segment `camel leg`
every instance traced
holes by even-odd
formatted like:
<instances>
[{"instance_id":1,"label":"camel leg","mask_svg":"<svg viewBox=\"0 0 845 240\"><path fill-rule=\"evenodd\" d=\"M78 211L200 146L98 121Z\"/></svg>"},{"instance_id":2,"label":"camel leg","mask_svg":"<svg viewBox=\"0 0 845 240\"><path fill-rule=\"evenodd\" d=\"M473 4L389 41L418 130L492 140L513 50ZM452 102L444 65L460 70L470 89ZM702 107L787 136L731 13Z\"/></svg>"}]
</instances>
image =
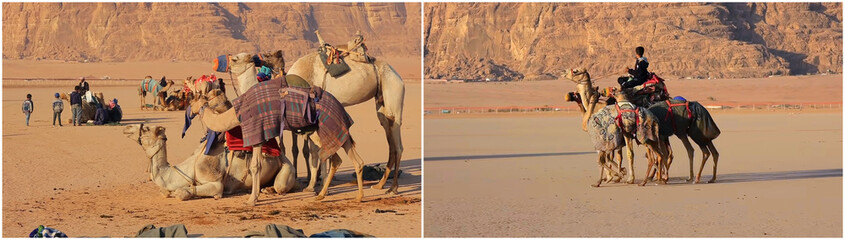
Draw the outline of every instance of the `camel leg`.
<instances>
[{"instance_id":1,"label":"camel leg","mask_svg":"<svg viewBox=\"0 0 845 240\"><path fill-rule=\"evenodd\" d=\"M360 156L357 152L354 142L351 137L344 143L343 147L347 154L352 160L352 162L355 168L355 172L357 177L358 190L358 194L356 198L356 202L362 202L363 196L363 183L362 174L364 162Z\"/></svg>"},{"instance_id":2,"label":"camel leg","mask_svg":"<svg viewBox=\"0 0 845 240\"><path fill-rule=\"evenodd\" d=\"M326 179L324 179L322 189L318 195L316 196L316 200L320 200L324 199L327 194L328 189L335 174L337 170L337 169L341 163L341 159L336 153L327 159L329 162L329 170L328 175Z\"/></svg>"},{"instance_id":3,"label":"camel leg","mask_svg":"<svg viewBox=\"0 0 845 240\"><path fill-rule=\"evenodd\" d=\"M713 166L713 176L709 182L708 180L708 183L712 183L716 182L716 178L717 174L716 174L718 162L719 154L711 140L707 145L708 148L712 154L714 163Z\"/></svg>"},{"instance_id":4,"label":"camel leg","mask_svg":"<svg viewBox=\"0 0 845 240\"><path fill-rule=\"evenodd\" d=\"M403 145L401 139L401 125L380 111L379 110L378 116L381 123L385 130L389 146L389 155L387 167L383 177L377 184L372 187L375 189L380 189L383 187L391 173L393 174L393 182L391 187L386 193L398 194L398 183L400 162L403 151Z\"/></svg>"},{"instance_id":5,"label":"camel leg","mask_svg":"<svg viewBox=\"0 0 845 240\"><path fill-rule=\"evenodd\" d=\"M246 203L247 205L254 206L256 205L260 192L260 178L261 162L264 161L264 157L262 153L261 144L253 146L253 157L249 167L250 174L252 175L252 191L250 196Z\"/></svg>"},{"instance_id":6,"label":"camel leg","mask_svg":"<svg viewBox=\"0 0 845 240\"><path fill-rule=\"evenodd\" d=\"M688 154L689 160L689 178L685 181L690 182L693 180L694 174L694 160L693 162L694 154L694 149L686 135L682 136L678 136L678 137L682 142Z\"/></svg>"},{"instance_id":7,"label":"camel leg","mask_svg":"<svg viewBox=\"0 0 845 240\"><path fill-rule=\"evenodd\" d=\"M602 151L598 151L598 157L597 161L600 169L600 177L598 181L594 184L590 186L595 187L600 187L601 183L603 182L601 177L605 175L605 169L606 167L604 163L606 153Z\"/></svg>"},{"instance_id":8,"label":"camel leg","mask_svg":"<svg viewBox=\"0 0 845 240\"><path fill-rule=\"evenodd\" d=\"M694 183L699 183L702 171L706 163L706 162L710 155L710 152L706 145L699 145L700 149L702 150L702 154L703 156L699 171Z\"/></svg>"},{"instance_id":9,"label":"camel leg","mask_svg":"<svg viewBox=\"0 0 845 240\"><path fill-rule=\"evenodd\" d=\"M292 148L293 162L293 172L294 178L297 178L297 162L299 154L299 148L297 144L298 140L298 137L296 133L292 132L291 133ZM307 162L307 158L306 156L306 160ZM306 147L308 146L303 146Z\"/></svg>"},{"instance_id":10,"label":"camel leg","mask_svg":"<svg viewBox=\"0 0 845 240\"><path fill-rule=\"evenodd\" d=\"M141 105L141 109L144 109L146 106L145 101L145 97L146 93L140 90L139 89L139 94Z\"/></svg>"},{"instance_id":11,"label":"camel leg","mask_svg":"<svg viewBox=\"0 0 845 240\"><path fill-rule=\"evenodd\" d=\"M302 155L305 162L306 160L306 166L308 165L307 161L311 158L311 154L310 147L308 147L311 142L310 138L308 137L304 137L303 141L302 150ZM311 171L307 171L307 178L310 179L311 177ZM317 174L317 178L319 178L319 174Z\"/></svg>"},{"instance_id":12,"label":"camel leg","mask_svg":"<svg viewBox=\"0 0 845 240\"><path fill-rule=\"evenodd\" d=\"M625 137L626 139L627 150L626 148L628 159L629 159L628 168L628 179L625 183L632 184L634 183L635 175L633 169L634 156L633 147L633 142L631 138Z\"/></svg>"},{"instance_id":13,"label":"camel leg","mask_svg":"<svg viewBox=\"0 0 845 240\"><path fill-rule=\"evenodd\" d=\"M310 159L305 159L308 160L309 174L310 175L309 179L309 183L307 187L302 192L314 192L317 180L319 168L321 162L318 156L320 154L312 154ZM309 149L315 150L317 147L314 141L306 141ZM318 137L317 135L311 134L308 138Z\"/></svg>"},{"instance_id":14,"label":"camel leg","mask_svg":"<svg viewBox=\"0 0 845 240\"><path fill-rule=\"evenodd\" d=\"M204 184L196 186L196 194L193 196L200 197L213 197L217 199L221 198L223 193L224 188L222 182L209 182ZM187 191L191 191L191 187L182 188ZM176 197L179 198L179 196Z\"/></svg>"},{"instance_id":15,"label":"camel leg","mask_svg":"<svg viewBox=\"0 0 845 240\"><path fill-rule=\"evenodd\" d=\"M646 176L640 186L645 186L649 180L650 179L649 174L652 170L653 165L654 167L655 162L653 157L649 157L648 159L647 157L648 165L646 173ZM658 175L659 177L659 172Z\"/></svg>"}]
</instances>

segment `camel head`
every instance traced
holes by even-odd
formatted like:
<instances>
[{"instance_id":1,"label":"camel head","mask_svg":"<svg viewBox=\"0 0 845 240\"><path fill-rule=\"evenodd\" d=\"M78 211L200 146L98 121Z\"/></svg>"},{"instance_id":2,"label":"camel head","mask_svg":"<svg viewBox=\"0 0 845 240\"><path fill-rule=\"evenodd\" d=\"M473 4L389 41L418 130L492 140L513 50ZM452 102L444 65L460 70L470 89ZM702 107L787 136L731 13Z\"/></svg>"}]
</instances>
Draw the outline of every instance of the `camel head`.
<instances>
[{"instance_id":1,"label":"camel head","mask_svg":"<svg viewBox=\"0 0 845 240\"><path fill-rule=\"evenodd\" d=\"M124 135L131 140L136 141L145 149L150 149L159 144L159 141L166 141L165 128L160 126L152 126L141 124L137 125L127 125L124 129Z\"/></svg>"},{"instance_id":2,"label":"camel head","mask_svg":"<svg viewBox=\"0 0 845 240\"><path fill-rule=\"evenodd\" d=\"M569 80L575 83L579 83L587 81L591 81L590 76L586 69L582 67L577 68L565 70L562 75L564 78Z\"/></svg>"},{"instance_id":3,"label":"camel head","mask_svg":"<svg viewBox=\"0 0 845 240\"><path fill-rule=\"evenodd\" d=\"M230 72L235 76L232 80L235 86L237 86L236 91L240 94L246 91L248 88L257 83L256 77L257 73L253 59L253 55L246 53L241 53L231 56L229 59Z\"/></svg>"},{"instance_id":4,"label":"camel head","mask_svg":"<svg viewBox=\"0 0 845 240\"><path fill-rule=\"evenodd\" d=\"M611 88L609 91L610 95L614 97L615 98L617 102L623 102L627 101L630 102L631 97L634 93L634 91L632 88L624 89L620 90L616 88Z\"/></svg>"},{"instance_id":5,"label":"camel head","mask_svg":"<svg viewBox=\"0 0 845 240\"><path fill-rule=\"evenodd\" d=\"M202 96L197 96L191 103L191 115L194 116L200 113L204 107L210 107L210 109L217 113L221 113L229 110L232 106L231 102L230 102L222 91L218 89L214 89L207 94Z\"/></svg>"},{"instance_id":6,"label":"camel head","mask_svg":"<svg viewBox=\"0 0 845 240\"><path fill-rule=\"evenodd\" d=\"M264 61L263 60L264 66L265 66L269 67L280 74L284 74L285 68L285 61L283 55L283 51L279 50L275 51L276 52L262 54Z\"/></svg>"}]
</instances>

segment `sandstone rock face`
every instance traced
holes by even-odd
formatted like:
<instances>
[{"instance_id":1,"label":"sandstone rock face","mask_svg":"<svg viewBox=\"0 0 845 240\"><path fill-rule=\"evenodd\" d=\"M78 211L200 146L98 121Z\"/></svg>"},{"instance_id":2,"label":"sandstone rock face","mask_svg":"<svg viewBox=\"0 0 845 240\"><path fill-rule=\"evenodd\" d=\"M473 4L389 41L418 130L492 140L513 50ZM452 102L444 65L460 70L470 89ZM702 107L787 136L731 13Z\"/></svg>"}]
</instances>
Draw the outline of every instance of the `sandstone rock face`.
<instances>
[{"instance_id":1,"label":"sandstone rock face","mask_svg":"<svg viewBox=\"0 0 845 240\"><path fill-rule=\"evenodd\" d=\"M691 3L426 3L424 15L425 77L476 79L491 78L534 79L557 78L563 69L586 66L594 77L621 75L625 67L633 67L635 62L634 48L641 45L647 49L645 55L651 64L650 70L666 77L736 78L763 77L775 74L800 74L824 72L842 72L842 3L717 3L713 4ZM504 67L517 72L502 75L484 69ZM466 67L467 63L482 62L480 66Z\"/></svg>"},{"instance_id":2,"label":"sandstone rock face","mask_svg":"<svg viewBox=\"0 0 845 240\"><path fill-rule=\"evenodd\" d=\"M418 56L420 51L420 3L164 3L3 3L3 59L50 59L80 61L104 61L109 62L165 60L188 61L208 61L217 56L231 53L268 51L282 49L290 62L303 55L316 50L317 40L314 30L318 30L326 41L333 44L346 44L359 29L365 37L365 42L374 56Z\"/></svg>"}]
</instances>

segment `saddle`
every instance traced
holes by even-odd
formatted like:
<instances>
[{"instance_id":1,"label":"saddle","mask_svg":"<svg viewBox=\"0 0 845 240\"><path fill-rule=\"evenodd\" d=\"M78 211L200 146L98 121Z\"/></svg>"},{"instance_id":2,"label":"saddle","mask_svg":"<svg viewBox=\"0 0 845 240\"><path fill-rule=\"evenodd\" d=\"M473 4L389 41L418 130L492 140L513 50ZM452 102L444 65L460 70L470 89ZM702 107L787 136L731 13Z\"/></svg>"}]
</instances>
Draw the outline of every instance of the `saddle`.
<instances>
[{"instance_id":1,"label":"saddle","mask_svg":"<svg viewBox=\"0 0 845 240\"><path fill-rule=\"evenodd\" d=\"M367 54L367 48L364 42L364 38L360 33L360 31L356 32L355 37L345 45L333 46L325 42L320 35L318 30L314 32L316 34L320 43L320 47L318 49L318 53L322 61L321 61L331 76L335 78L341 76L350 70L348 64L346 64L345 60L349 60L366 63L371 63L375 60Z\"/></svg>"}]
</instances>

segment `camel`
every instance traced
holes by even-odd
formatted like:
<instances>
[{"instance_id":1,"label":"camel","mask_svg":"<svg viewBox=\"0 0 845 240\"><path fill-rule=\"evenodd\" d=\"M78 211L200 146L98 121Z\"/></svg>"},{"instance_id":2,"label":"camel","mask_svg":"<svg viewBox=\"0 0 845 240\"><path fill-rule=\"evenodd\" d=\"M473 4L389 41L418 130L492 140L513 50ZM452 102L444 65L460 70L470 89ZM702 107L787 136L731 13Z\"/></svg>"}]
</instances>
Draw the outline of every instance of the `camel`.
<instances>
[{"instance_id":1,"label":"camel","mask_svg":"<svg viewBox=\"0 0 845 240\"><path fill-rule=\"evenodd\" d=\"M168 91L175 83L171 80L166 82L166 86L161 86L158 81L153 80L151 76L147 76L142 82L138 89L138 93L140 98L141 104L141 110L148 109L145 100L145 98L148 92L153 94L153 104L155 109L163 110L162 106ZM166 81L166 78L162 76L162 81Z\"/></svg>"},{"instance_id":2,"label":"camel","mask_svg":"<svg viewBox=\"0 0 845 240\"><path fill-rule=\"evenodd\" d=\"M148 126L141 125L129 125L124 128L124 135L139 144L145 152L149 162L148 171L152 180L159 188L164 197L174 197L180 200L185 200L195 197L212 197L219 199L225 194L230 194L244 191L252 188L252 182L243 180L251 176L247 168L247 157L240 157L236 154L230 153L230 163L226 162L226 153L222 142L214 143L208 154L203 154L206 142L214 140L209 139L200 144L191 156L177 165L170 165L167 159L167 153L165 128L160 126ZM267 157L264 164L266 168L262 169L260 183L264 185L274 181L272 189L279 193L289 192L295 185L295 180L292 175L289 161L282 156L276 157Z\"/></svg>"},{"instance_id":3,"label":"camel","mask_svg":"<svg viewBox=\"0 0 845 240\"><path fill-rule=\"evenodd\" d=\"M351 106L375 98L377 116L385 132L389 148L388 162L387 169L383 177L373 188L382 189L391 173L393 174L393 184L386 192L398 195L398 174L403 148L401 136L401 128L405 89L403 80L395 70L385 61L376 59L371 62L362 62L350 60L345 61L352 70L336 78L328 74L318 53L311 53L304 56L295 61L287 73L288 76L296 76L313 86L319 86L336 97L343 106ZM240 86L250 86L252 83L242 82ZM311 148L312 156L316 154L317 149Z\"/></svg>"},{"instance_id":4,"label":"camel","mask_svg":"<svg viewBox=\"0 0 845 240\"><path fill-rule=\"evenodd\" d=\"M694 101L678 100L668 100L655 103L648 108L660 121L660 137L667 143L670 136L675 135L684 145L688 154L690 165L688 182L692 181L694 174L694 150L689 141L690 137L698 145L702 152L702 160L698 174L695 178L694 183L699 183L702 171L711 153L713 157L713 178L707 182L712 183L716 181L716 176L719 154L712 141L719 136L720 132L713 119L705 107L699 103ZM667 163L667 171L672 162L672 157L670 157Z\"/></svg>"},{"instance_id":5,"label":"camel","mask_svg":"<svg viewBox=\"0 0 845 240\"><path fill-rule=\"evenodd\" d=\"M96 104L90 103L83 100L83 102L81 105L82 109L81 113L80 120L83 124L89 120L93 120L94 119L97 107ZM93 92L92 94L98 103L105 103L104 96L102 92ZM70 106L70 102L69 97L72 92L66 93L60 93L60 99L68 102L66 106ZM72 123L72 119L68 119L68 123ZM71 116L72 118L72 113Z\"/></svg>"},{"instance_id":6,"label":"camel","mask_svg":"<svg viewBox=\"0 0 845 240\"><path fill-rule=\"evenodd\" d=\"M704 155L698 176L694 183L700 182L700 175L708 157L712 154L714 158L714 176L709 182L715 182L716 176L716 167L718 160L718 153L711 141L720 135L718 128L707 110L697 102L688 102L689 106L685 101L668 100L671 102L660 101L649 105L648 110L654 114L659 120L659 124L661 141L666 144L667 154L665 165L664 181L668 181L668 169L671 164L674 157L671 147L668 147L668 138L673 135L677 136L683 143L687 151L690 162L690 174L687 182L692 181L694 176L693 167L694 150L689 142L688 136L694 140L698 144ZM563 76L575 82L586 82L588 86L592 87L589 74L582 68L567 71ZM677 108L681 111L673 111L674 124L666 117L669 113L669 103L676 107L685 105L690 108ZM619 92L614 86L603 91L591 91L598 94L609 96ZM708 133L696 123L702 122L706 123L700 126L711 126L707 124L712 124L712 132ZM645 99L639 98L633 102L642 103ZM594 101L589 103L602 106L602 102L597 103ZM584 109L579 101L579 108ZM685 109L696 109L692 111L688 111ZM694 124L696 128L691 128ZM647 155L652 153L649 151Z\"/></svg>"},{"instance_id":7,"label":"camel","mask_svg":"<svg viewBox=\"0 0 845 240\"><path fill-rule=\"evenodd\" d=\"M620 151L623 146L627 146L628 166L627 172L628 178L626 182L630 184L634 183L633 159L633 143L646 146L647 151L654 153L646 156L649 162L646 176L656 163L658 178L664 173L665 165L666 149L659 136L658 120L652 113L641 107L636 106L629 102L623 92L615 96L617 103L605 107L593 115L592 111L586 112L589 126L588 131L599 155L599 163L601 170L601 176L605 176L604 170L614 171L607 166L607 159L616 151ZM639 185L644 186L648 181L648 177ZM599 187L603 179L601 179L593 187ZM619 174L613 171L613 175Z\"/></svg>"},{"instance_id":8,"label":"camel","mask_svg":"<svg viewBox=\"0 0 845 240\"><path fill-rule=\"evenodd\" d=\"M198 98L192 105L192 115L199 114L200 121L210 129L219 132L228 131L242 124L235 107L221 113L216 113L204 108L208 106L208 100L215 98L226 98L222 93ZM338 147L344 149L349 157L353 160L357 177L358 189L357 202L361 202L363 198L363 180L361 175L363 166L363 161L357 152L352 136L347 132L337 141L342 141ZM315 199L319 200L325 199L329 185L341 162L340 157L334 152L327 152L325 148L323 153L317 154L320 162L330 160L328 178L324 182L322 189ZM243 95L249 102L251 94L260 94L264 86L271 92L280 92L279 97L283 99L292 91L301 91L290 88L279 88L284 78L279 78L265 82L261 88L252 89ZM342 111L338 115L348 116L339 102L330 94L330 93L324 92L317 105L322 106L336 106L335 111ZM316 131L320 134L310 134L310 139L315 148L322 148L324 144L321 139L330 143L331 139L319 130L324 126L321 120ZM254 155L252 162L257 164L250 164L250 172L261 172L261 155ZM259 193L257 186L253 185L252 193L246 204L254 205L257 201ZM252 145L254 151L260 151L260 146L264 145L266 141L262 141ZM272 138L280 136L277 131L270 130L272 135L265 136ZM333 119L330 108L323 112L327 114L327 119ZM285 112L279 114L284 115L293 110L288 108ZM316 174L312 174L312 184L315 180ZM253 182L257 181L257 177L253 174ZM244 144L247 145L245 132ZM313 191L313 184L308 187ZM264 102L259 105L265 106ZM287 124L292 120L288 119Z\"/></svg>"},{"instance_id":9,"label":"camel","mask_svg":"<svg viewBox=\"0 0 845 240\"><path fill-rule=\"evenodd\" d=\"M185 110L191 101L193 97L193 92L185 92L181 89L177 89L177 90L170 92L165 100L164 99L163 109L168 111Z\"/></svg>"}]
</instances>

